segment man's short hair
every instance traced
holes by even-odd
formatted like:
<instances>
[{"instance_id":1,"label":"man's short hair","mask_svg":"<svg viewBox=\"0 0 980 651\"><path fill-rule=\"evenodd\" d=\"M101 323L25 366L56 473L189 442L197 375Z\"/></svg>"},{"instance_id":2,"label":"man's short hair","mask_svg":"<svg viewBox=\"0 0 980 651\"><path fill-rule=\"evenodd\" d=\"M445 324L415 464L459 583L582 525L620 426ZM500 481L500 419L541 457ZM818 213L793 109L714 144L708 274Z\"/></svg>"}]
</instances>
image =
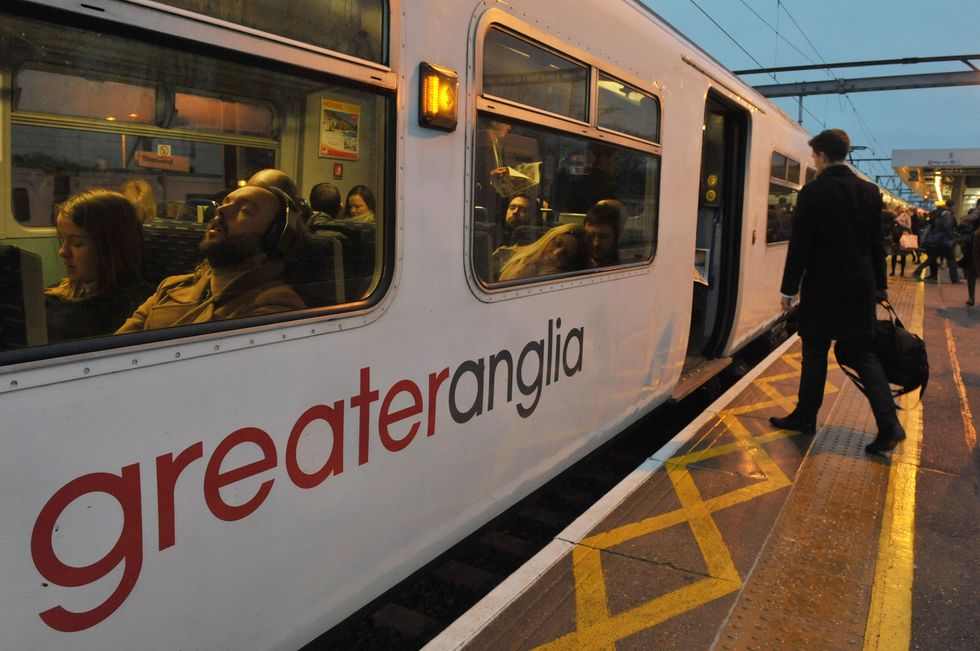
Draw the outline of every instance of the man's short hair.
<instances>
[{"instance_id":1,"label":"man's short hair","mask_svg":"<svg viewBox=\"0 0 980 651\"><path fill-rule=\"evenodd\" d=\"M824 153L831 162L844 161L850 151L850 140L848 134L844 131L840 129L829 129L823 131L811 139L808 143L815 153Z\"/></svg>"},{"instance_id":2,"label":"man's short hair","mask_svg":"<svg viewBox=\"0 0 980 651\"><path fill-rule=\"evenodd\" d=\"M341 198L339 189L331 183L327 182L317 184L313 187L310 193L310 204L314 211L325 213L334 218L340 214Z\"/></svg>"},{"instance_id":3,"label":"man's short hair","mask_svg":"<svg viewBox=\"0 0 980 651\"><path fill-rule=\"evenodd\" d=\"M606 199L598 202L589 209L582 224L586 226L593 224L600 227L605 226L612 227L617 243L621 233L624 208L622 203L616 200L610 199Z\"/></svg>"}]
</instances>

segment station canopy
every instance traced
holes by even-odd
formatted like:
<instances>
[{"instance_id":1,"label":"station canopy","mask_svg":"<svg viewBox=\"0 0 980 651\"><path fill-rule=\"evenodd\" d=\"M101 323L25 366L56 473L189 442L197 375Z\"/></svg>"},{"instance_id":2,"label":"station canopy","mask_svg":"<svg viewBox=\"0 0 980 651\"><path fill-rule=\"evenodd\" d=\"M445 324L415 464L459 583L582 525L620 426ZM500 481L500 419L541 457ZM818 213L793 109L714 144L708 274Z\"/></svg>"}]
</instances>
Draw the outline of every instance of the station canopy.
<instances>
[{"instance_id":1,"label":"station canopy","mask_svg":"<svg viewBox=\"0 0 980 651\"><path fill-rule=\"evenodd\" d=\"M905 149L892 151L892 165L896 173L908 187L925 199L943 205L952 199L956 201L955 215L960 218L973 207L980 196L980 148L961 149Z\"/></svg>"}]
</instances>

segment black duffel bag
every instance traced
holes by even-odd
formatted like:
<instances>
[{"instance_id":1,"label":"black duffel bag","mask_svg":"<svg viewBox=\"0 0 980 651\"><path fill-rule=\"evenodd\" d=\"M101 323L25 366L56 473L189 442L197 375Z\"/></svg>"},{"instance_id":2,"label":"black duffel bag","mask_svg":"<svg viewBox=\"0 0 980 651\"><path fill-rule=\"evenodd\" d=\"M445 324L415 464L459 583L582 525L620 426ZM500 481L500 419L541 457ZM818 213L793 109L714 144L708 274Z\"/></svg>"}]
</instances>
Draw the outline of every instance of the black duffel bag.
<instances>
[{"instance_id":1,"label":"black duffel bag","mask_svg":"<svg viewBox=\"0 0 980 651\"><path fill-rule=\"evenodd\" d=\"M929 377L929 366L925 343L921 338L906 329L889 302L882 300L881 305L888 311L888 318L877 320L873 348L890 384L901 387L892 391L896 397L920 388L920 398L925 392ZM857 374L842 365L844 371L861 391L868 395Z\"/></svg>"}]
</instances>

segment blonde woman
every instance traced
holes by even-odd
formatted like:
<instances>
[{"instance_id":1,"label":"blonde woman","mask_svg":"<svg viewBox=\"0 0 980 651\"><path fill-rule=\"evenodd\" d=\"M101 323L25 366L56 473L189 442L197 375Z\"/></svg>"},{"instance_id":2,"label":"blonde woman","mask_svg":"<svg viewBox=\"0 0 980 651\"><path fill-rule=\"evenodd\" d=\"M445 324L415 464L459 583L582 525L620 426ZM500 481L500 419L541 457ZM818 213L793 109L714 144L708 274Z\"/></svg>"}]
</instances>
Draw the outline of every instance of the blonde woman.
<instances>
[{"instance_id":1,"label":"blonde woman","mask_svg":"<svg viewBox=\"0 0 980 651\"><path fill-rule=\"evenodd\" d=\"M551 229L535 242L526 246L501 247L492 254L500 269L498 280L504 281L533 278L582 269L585 265L585 229L579 224L565 224Z\"/></svg>"},{"instance_id":2,"label":"blonde woman","mask_svg":"<svg viewBox=\"0 0 980 651\"><path fill-rule=\"evenodd\" d=\"M157 210L155 196L152 188L147 181L139 178L125 180L120 187L120 192L134 205L139 223L144 223L156 218L157 214Z\"/></svg>"}]
</instances>

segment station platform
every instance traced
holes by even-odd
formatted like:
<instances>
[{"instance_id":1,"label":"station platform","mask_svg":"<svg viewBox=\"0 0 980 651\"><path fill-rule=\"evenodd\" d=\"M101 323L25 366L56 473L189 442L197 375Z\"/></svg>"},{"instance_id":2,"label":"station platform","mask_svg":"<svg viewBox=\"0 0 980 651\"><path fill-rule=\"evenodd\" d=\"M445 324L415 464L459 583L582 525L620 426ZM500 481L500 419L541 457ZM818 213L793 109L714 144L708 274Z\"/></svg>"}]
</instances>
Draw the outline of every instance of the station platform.
<instances>
[{"instance_id":1,"label":"station platform","mask_svg":"<svg viewBox=\"0 0 980 651\"><path fill-rule=\"evenodd\" d=\"M500 586L425 647L434 649L975 649L980 648L978 530L978 454L972 405L980 405L980 308L965 308L966 285L926 284L905 278L890 283L890 299L908 329L925 337L932 373L923 399L915 392L900 399L900 415L908 436L888 458L863 452L877 431L866 399L832 362L816 436L772 428L767 418L788 413L794 406L800 370L800 341L794 336L730 390L657 455L648 460Z\"/></svg>"}]
</instances>

